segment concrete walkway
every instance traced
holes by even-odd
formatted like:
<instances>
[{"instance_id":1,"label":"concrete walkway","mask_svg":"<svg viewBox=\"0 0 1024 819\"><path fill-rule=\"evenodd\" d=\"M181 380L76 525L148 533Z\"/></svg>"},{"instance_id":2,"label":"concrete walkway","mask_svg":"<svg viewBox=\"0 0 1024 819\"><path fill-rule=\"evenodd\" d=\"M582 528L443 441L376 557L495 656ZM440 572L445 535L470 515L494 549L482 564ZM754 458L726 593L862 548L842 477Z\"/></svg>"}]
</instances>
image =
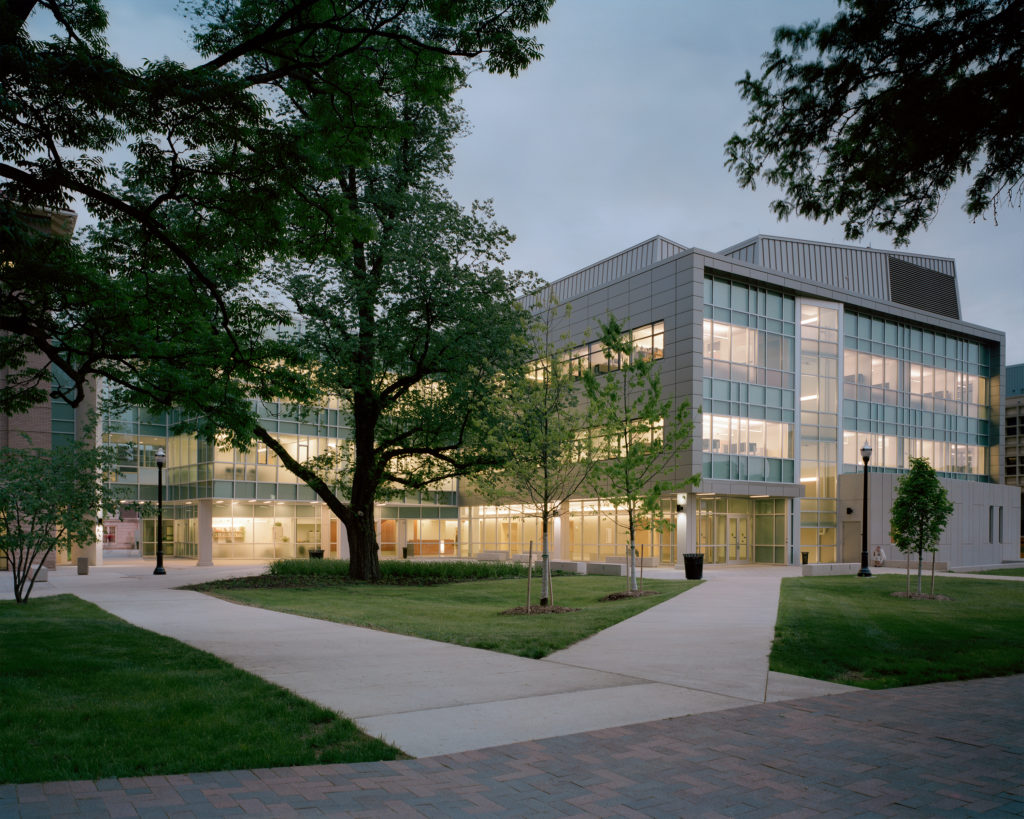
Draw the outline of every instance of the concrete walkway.
<instances>
[{"instance_id":1,"label":"concrete walkway","mask_svg":"<svg viewBox=\"0 0 1024 819\"><path fill-rule=\"evenodd\" d=\"M81 577L62 567L35 594L74 593L134 623L206 650L342 713L422 760L0 786L0 816L469 816L667 816L1024 815L1024 676L873 692L770 673L766 667L781 579L799 569L772 567L705 570L706 583L540 662L245 607L172 588L201 580L261 571L263 567L235 565L205 569L169 562L167 576L154 577L151 564L108 565Z\"/></svg>"},{"instance_id":2,"label":"concrete walkway","mask_svg":"<svg viewBox=\"0 0 1024 819\"><path fill-rule=\"evenodd\" d=\"M382 737L415 757L452 753L778 700L848 691L845 686L768 673L768 657L774 628L781 578L799 570L777 567L707 570L704 584L545 659L534 660L243 606L174 587L213 577L260 571L259 566L200 568L169 562L167 576L153 576L151 565L137 563L93 568L87 577L69 568L58 569L34 594L71 592L138 626L181 640L352 718L366 733ZM671 576L671 569L650 573Z\"/></svg>"},{"instance_id":3,"label":"concrete walkway","mask_svg":"<svg viewBox=\"0 0 1024 819\"><path fill-rule=\"evenodd\" d=\"M222 816L335 817L735 817L1024 816L1024 675L764 704L469 752L407 761L279 768L85 781L0 786L0 817L218 817Z\"/></svg>"}]
</instances>

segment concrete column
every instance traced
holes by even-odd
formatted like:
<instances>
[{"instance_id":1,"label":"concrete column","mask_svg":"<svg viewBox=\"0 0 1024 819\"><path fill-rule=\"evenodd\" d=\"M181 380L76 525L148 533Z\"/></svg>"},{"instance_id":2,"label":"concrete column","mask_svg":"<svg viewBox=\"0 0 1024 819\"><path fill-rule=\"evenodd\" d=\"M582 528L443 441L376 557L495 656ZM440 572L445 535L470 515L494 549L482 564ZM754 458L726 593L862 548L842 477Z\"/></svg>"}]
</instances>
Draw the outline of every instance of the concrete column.
<instances>
[{"instance_id":1,"label":"concrete column","mask_svg":"<svg viewBox=\"0 0 1024 819\"><path fill-rule=\"evenodd\" d=\"M103 566L102 537L102 526L101 529L100 539L96 540L85 546L74 546L68 559L71 564L76 564L77 560L82 557L86 557L90 566ZM56 558L59 551L55 550L44 564L49 568L56 568ZM61 559L63 560L66 553L60 550ZM53 565L49 565L52 559Z\"/></svg>"},{"instance_id":2,"label":"concrete column","mask_svg":"<svg viewBox=\"0 0 1024 819\"><path fill-rule=\"evenodd\" d=\"M213 542L212 533L213 503L212 499L199 499L197 504L198 512L197 528L198 554L197 566L205 567L214 565L213 560Z\"/></svg>"},{"instance_id":3,"label":"concrete column","mask_svg":"<svg viewBox=\"0 0 1024 819\"><path fill-rule=\"evenodd\" d=\"M318 506L319 511L320 535L319 548L323 549L326 558L334 557L331 550L330 525L330 512L325 503Z\"/></svg>"},{"instance_id":4,"label":"concrete column","mask_svg":"<svg viewBox=\"0 0 1024 819\"><path fill-rule=\"evenodd\" d=\"M407 524L407 520L399 518L396 522L396 556L400 557L403 553L403 549L408 545Z\"/></svg>"},{"instance_id":5,"label":"concrete column","mask_svg":"<svg viewBox=\"0 0 1024 819\"><path fill-rule=\"evenodd\" d=\"M798 541L799 525L797 516L798 514L798 499L790 497L787 501L787 516L788 520L787 531L787 561L792 565L801 565L800 549Z\"/></svg>"},{"instance_id":6,"label":"concrete column","mask_svg":"<svg viewBox=\"0 0 1024 819\"><path fill-rule=\"evenodd\" d=\"M339 559L350 559L350 548L347 529L342 521L338 520L338 555Z\"/></svg>"},{"instance_id":7,"label":"concrete column","mask_svg":"<svg viewBox=\"0 0 1024 819\"><path fill-rule=\"evenodd\" d=\"M696 554L696 530L695 519L697 503L697 498L695 493L682 493L684 502L682 511L677 510L675 518L676 522L675 536L676 540L676 561L675 568L684 568L683 554Z\"/></svg>"},{"instance_id":8,"label":"concrete column","mask_svg":"<svg viewBox=\"0 0 1024 819\"><path fill-rule=\"evenodd\" d=\"M572 560L572 543L569 506L568 502L563 502L559 508L558 516L554 521L554 541L555 545L552 550L552 554L557 556L555 560Z\"/></svg>"}]
</instances>

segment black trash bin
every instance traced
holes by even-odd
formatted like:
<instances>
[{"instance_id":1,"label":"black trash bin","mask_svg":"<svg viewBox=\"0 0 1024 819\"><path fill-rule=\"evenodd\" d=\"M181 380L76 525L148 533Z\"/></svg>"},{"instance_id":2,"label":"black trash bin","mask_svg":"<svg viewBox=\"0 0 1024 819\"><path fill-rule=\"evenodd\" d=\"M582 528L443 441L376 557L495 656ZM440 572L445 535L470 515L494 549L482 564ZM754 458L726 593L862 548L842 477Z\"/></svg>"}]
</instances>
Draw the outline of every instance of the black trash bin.
<instances>
[{"instance_id":1,"label":"black trash bin","mask_svg":"<svg viewBox=\"0 0 1024 819\"><path fill-rule=\"evenodd\" d=\"M704 554L695 553L697 554L683 554L685 576L687 580L695 580L702 579Z\"/></svg>"},{"instance_id":2,"label":"black trash bin","mask_svg":"<svg viewBox=\"0 0 1024 819\"><path fill-rule=\"evenodd\" d=\"M324 549L309 549L308 554L310 559L323 559L324 555Z\"/></svg>"},{"instance_id":3,"label":"black trash bin","mask_svg":"<svg viewBox=\"0 0 1024 819\"><path fill-rule=\"evenodd\" d=\"M805 551L801 551L801 561L802 565L808 565L809 561L809 552Z\"/></svg>"}]
</instances>

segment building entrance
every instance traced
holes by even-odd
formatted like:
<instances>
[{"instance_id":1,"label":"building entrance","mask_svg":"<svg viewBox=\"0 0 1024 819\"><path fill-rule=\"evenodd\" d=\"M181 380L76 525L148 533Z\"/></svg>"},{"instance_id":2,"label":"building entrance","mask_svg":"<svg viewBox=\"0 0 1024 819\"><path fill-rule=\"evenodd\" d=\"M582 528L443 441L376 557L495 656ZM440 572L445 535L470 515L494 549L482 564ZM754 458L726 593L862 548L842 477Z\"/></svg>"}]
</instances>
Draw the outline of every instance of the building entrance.
<instances>
[{"instance_id":1,"label":"building entrance","mask_svg":"<svg viewBox=\"0 0 1024 819\"><path fill-rule=\"evenodd\" d=\"M750 562L751 558L749 543L749 517L745 515L728 514L728 527L727 562L745 563Z\"/></svg>"},{"instance_id":2,"label":"building entrance","mask_svg":"<svg viewBox=\"0 0 1024 819\"><path fill-rule=\"evenodd\" d=\"M733 498L701 499L698 517L698 551L704 554L705 563L721 565L726 564L749 564L755 561L753 541L753 504L749 498Z\"/></svg>"}]
</instances>

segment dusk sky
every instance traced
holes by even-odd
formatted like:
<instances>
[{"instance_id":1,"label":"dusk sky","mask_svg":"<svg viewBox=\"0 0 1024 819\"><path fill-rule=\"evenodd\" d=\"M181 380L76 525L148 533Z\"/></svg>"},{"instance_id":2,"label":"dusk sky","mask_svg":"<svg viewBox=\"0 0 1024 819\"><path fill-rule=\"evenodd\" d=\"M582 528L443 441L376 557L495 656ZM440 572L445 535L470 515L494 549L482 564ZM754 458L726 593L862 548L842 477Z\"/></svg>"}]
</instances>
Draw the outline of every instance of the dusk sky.
<instances>
[{"instance_id":1,"label":"dusk sky","mask_svg":"<svg viewBox=\"0 0 1024 819\"><path fill-rule=\"evenodd\" d=\"M718 251L758 233L843 243L842 226L795 219L780 224L768 210L772 190L743 191L723 165L723 144L743 123L747 112L735 85L746 69L757 72L776 26L834 17L837 7L833 0L557 0L549 23L535 32L544 46L544 58L517 77L476 75L462 99L473 131L459 146L451 190L462 203L492 197L499 218L517 237L510 264L553 280L659 233L687 246ZM908 251L956 258L963 319L1007 332L1007 363L1024 363L1024 214L1019 208L1000 212L998 221L972 221L962 212L963 188L951 190L935 222L913 236ZM169 55L189 62L185 21L175 11L175 0L120 0L110 3L110 44L128 63ZM890 238L875 233L863 243L878 248L893 248Z\"/></svg>"}]
</instances>

